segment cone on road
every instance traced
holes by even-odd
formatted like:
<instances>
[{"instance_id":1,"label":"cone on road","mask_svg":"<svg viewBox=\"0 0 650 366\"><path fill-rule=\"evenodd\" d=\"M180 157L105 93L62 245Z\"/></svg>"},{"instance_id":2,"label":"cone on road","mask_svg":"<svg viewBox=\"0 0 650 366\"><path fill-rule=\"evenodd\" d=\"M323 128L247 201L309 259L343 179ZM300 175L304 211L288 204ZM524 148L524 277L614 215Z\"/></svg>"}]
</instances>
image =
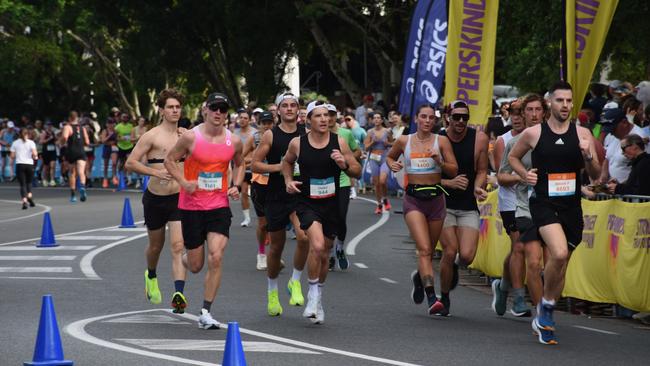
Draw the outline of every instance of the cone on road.
<instances>
[{"instance_id":1,"label":"cone on road","mask_svg":"<svg viewBox=\"0 0 650 366\"><path fill-rule=\"evenodd\" d=\"M240 334L239 330L239 326L237 322L229 322L228 325L227 336L224 351L224 356L222 362L222 366L246 366L246 362L245 358Z\"/></svg>"},{"instance_id":2,"label":"cone on road","mask_svg":"<svg viewBox=\"0 0 650 366\"><path fill-rule=\"evenodd\" d=\"M40 366L51 365L62 366L73 365L73 361L68 360L64 360L62 345L52 298L52 295L43 295L41 312L35 348L32 362L25 362L23 366Z\"/></svg>"},{"instance_id":3,"label":"cone on road","mask_svg":"<svg viewBox=\"0 0 650 366\"><path fill-rule=\"evenodd\" d=\"M41 238L39 243L36 247L54 247L58 246L55 240L55 236L51 220L50 213L46 212L44 215L42 230Z\"/></svg>"},{"instance_id":4,"label":"cone on road","mask_svg":"<svg viewBox=\"0 0 650 366\"><path fill-rule=\"evenodd\" d=\"M127 188L126 183L126 179L124 173L120 173L118 174L119 178L119 181L117 189L117 191L122 191L126 189Z\"/></svg>"},{"instance_id":5,"label":"cone on road","mask_svg":"<svg viewBox=\"0 0 650 366\"><path fill-rule=\"evenodd\" d=\"M141 187L143 194L147 189L147 188L149 181L150 177L147 175L146 174L143 178Z\"/></svg>"},{"instance_id":6,"label":"cone on road","mask_svg":"<svg viewBox=\"0 0 650 366\"><path fill-rule=\"evenodd\" d=\"M134 223L134 221L131 209L130 202L129 198L125 198L124 203L121 222L120 228L135 228L136 226Z\"/></svg>"}]
</instances>

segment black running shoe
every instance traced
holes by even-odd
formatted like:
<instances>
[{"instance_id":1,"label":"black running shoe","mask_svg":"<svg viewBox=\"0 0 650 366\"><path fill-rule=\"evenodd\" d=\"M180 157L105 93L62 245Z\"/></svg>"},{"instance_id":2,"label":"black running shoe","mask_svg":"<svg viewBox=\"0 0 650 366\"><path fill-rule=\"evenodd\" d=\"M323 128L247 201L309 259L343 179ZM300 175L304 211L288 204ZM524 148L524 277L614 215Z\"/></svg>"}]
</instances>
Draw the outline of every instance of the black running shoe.
<instances>
[{"instance_id":1,"label":"black running shoe","mask_svg":"<svg viewBox=\"0 0 650 366\"><path fill-rule=\"evenodd\" d=\"M448 296L443 295L440 299L440 301L444 307L434 315L438 316L441 316L446 317L450 315L450 300Z\"/></svg>"},{"instance_id":2,"label":"black running shoe","mask_svg":"<svg viewBox=\"0 0 650 366\"><path fill-rule=\"evenodd\" d=\"M421 277L418 272L419 271L415 270L411 273L411 277L413 285L411 297L415 304L420 304L424 301L425 293Z\"/></svg>"}]
</instances>

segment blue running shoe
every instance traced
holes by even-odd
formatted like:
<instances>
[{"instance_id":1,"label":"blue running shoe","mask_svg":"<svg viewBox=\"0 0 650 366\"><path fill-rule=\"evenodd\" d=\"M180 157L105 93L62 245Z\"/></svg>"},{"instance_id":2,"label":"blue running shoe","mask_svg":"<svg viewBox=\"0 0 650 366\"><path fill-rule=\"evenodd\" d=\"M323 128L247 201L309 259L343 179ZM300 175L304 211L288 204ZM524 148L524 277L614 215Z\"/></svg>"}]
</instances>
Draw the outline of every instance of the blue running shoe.
<instances>
[{"instance_id":1,"label":"blue running shoe","mask_svg":"<svg viewBox=\"0 0 650 366\"><path fill-rule=\"evenodd\" d=\"M539 328L537 324L538 322L536 317L532 322L532 326L533 332L537 335L539 343L546 345L557 345L558 343L557 339L555 336L553 331L542 329Z\"/></svg>"},{"instance_id":2,"label":"blue running shoe","mask_svg":"<svg viewBox=\"0 0 650 366\"><path fill-rule=\"evenodd\" d=\"M504 315L506 311L508 292L506 291L502 291L500 287L501 283L501 279L494 279L491 285L493 295L492 308L499 317Z\"/></svg>"},{"instance_id":3,"label":"blue running shoe","mask_svg":"<svg viewBox=\"0 0 650 366\"><path fill-rule=\"evenodd\" d=\"M76 203L77 201L76 195L72 194L70 197L70 202L72 203Z\"/></svg>"},{"instance_id":4,"label":"blue running shoe","mask_svg":"<svg viewBox=\"0 0 650 366\"><path fill-rule=\"evenodd\" d=\"M83 202L85 202L87 198L86 190L85 187L81 186L79 190L80 194L80 200Z\"/></svg>"},{"instance_id":5,"label":"blue running shoe","mask_svg":"<svg viewBox=\"0 0 650 366\"><path fill-rule=\"evenodd\" d=\"M540 312L534 321L539 329L551 331L555 331L555 324L553 320L553 314L554 306L547 304L542 304Z\"/></svg>"}]
</instances>

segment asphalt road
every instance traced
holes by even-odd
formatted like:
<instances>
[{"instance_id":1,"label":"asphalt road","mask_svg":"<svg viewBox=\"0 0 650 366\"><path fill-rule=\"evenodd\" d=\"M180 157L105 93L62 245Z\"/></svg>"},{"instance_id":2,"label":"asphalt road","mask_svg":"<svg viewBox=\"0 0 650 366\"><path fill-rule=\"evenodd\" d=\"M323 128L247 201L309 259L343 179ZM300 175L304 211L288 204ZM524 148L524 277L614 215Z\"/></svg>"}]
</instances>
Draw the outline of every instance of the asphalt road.
<instances>
[{"instance_id":1,"label":"asphalt road","mask_svg":"<svg viewBox=\"0 0 650 366\"><path fill-rule=\"evenodd\" d=\"M349 271L331 273L324 289L325 325L313 325L301 316L303 309L289 306L286 292L279 293L285 314L274 319L266 315L266 276L255 268L256 245L253 228L240 228L241 211L239 202L232 203L234 217L230 242L227 248L221 288L211 311L220 322L238 321L248 365L502 365L506 364L636 365L647 364L650 359L650 330L630 321L606 318L593 318L557 313L559 346L542 346L532 334L529 319L496 316L490 308L491 297L487 286L462 278L460 287L452 293L452 316L448 318L429 317L424 306L411 303L409 276L415 265L414 244L410 241L401 215L393 213L384 218L372 214L372 202L356 199L350 205L348 242L364 231L367 235L358 242ZM77 365L217 365L221 363L226 330L199 330L195 322L202 300L202 275L189 275L186 292L190 305L185 316L172 314L166 306L173 288L170 272L170 253L165 249L158 271L164 302L158 306L149 305L143 294L144 251L147 241L145 228L119 230L124 199L129 197L136 222L142 220L141 193L91 190L88 202L72 204L67 201L67 190L57 188L35 189L37 207L20 211L17 185L2 184L0 188L0 322L0 365L18 365L32 360L43 295L52 293L65 356ZM36 249L45 210L50 212L59 247L55 249ZM291 264L294 241L289 240L283 257ZM280 276L280 285L285 287L291 273L286 268ZM307 280L303 274L303 289L306 296ZM400 210L401 202L394 199L394 208Z\"/></svg>"}]
</instances>

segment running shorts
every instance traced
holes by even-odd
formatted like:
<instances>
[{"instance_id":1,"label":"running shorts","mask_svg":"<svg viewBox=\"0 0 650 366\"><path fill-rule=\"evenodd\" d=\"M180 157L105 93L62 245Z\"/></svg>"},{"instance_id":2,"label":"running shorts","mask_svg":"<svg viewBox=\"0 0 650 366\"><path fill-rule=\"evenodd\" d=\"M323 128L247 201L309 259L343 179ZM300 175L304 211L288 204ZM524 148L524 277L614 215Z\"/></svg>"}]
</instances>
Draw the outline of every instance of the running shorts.
<instances>
[{"instance_id":1,"label":"running shorts","mask_svg":"<svg viewBox=\"0 0 650 366\"><path fill-rule=\"evenodd\" d=\"M178 193L164 196L152 194L149 190L145 190L142 200L144 211L145 224L149 230L156 230L162 228L167 222L174 221L181 221L181 216L180 211L178 208Z\"/></svg>"},{"instance_id":2,"label":"running shorts","mask_svg":"<svg viewBox=\"0 0 650 366\"><path fill-rule=\"evenodd\" d=\"M180 209L181 215L182 230L185 247L189 250L197 248L204 244L207 238L209 232L219 233L229 238L229 229L231 225L232 215L231 211L229 207L223 207L218 209L208 210L186 210Z\"/></svg>"}]
</instances>

